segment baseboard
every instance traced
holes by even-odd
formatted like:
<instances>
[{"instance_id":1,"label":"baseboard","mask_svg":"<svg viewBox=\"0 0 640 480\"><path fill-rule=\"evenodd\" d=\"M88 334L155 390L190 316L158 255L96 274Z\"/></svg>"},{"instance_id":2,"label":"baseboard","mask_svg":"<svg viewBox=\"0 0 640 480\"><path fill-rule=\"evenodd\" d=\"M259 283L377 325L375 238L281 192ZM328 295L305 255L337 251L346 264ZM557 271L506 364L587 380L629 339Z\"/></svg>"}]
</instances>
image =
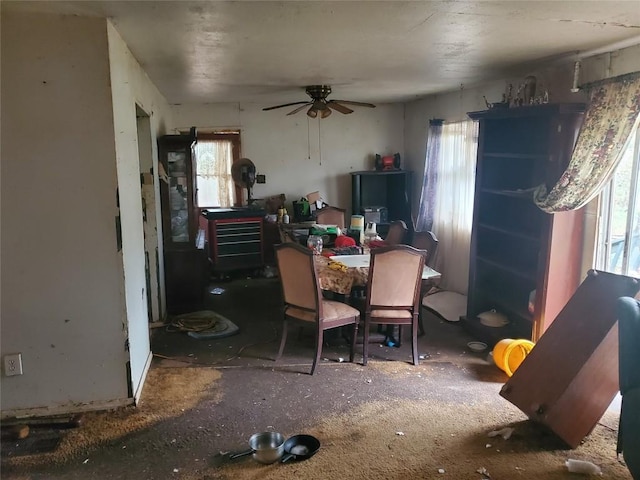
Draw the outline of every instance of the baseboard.
<instances>
[{"instance_id":1,"label":"baseboard","mask_svg":"<svg viewBox=\"0 0 640 480\"><path fill-rule=\"evenodd\" d=\"M139 402L140 398L147 375L150 368L153 357L153 353L150 351L146 360L144 368L139 382L133 397L133 402L136 406Z\"/></svg>"},{"instance_id":2,"label":"baseboard","mask_svg":"<svg viewBox=\"0 0 640 480\"><path fill-rule=\"evenodd\" d=\"M108 410L131 405L135 400L131 398L118 399L101 402L93 402L84 404L74 403L52 407L40 407L21 409L17 409L3 410L0 414L0 419L13 418L45 417L81 413L91 411Z\"/></svg>"}]
</instances>

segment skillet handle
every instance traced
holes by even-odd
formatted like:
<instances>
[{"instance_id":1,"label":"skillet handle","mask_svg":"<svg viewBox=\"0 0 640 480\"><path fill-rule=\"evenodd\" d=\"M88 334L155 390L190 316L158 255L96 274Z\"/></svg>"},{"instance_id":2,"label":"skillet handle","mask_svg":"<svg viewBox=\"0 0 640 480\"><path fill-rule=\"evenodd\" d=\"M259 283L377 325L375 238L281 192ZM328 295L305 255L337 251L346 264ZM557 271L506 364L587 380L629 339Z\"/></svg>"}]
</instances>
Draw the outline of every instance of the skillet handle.
<instances>
[{"instance_id":1,"label":"skillet handle","mask_svg":"<svg viewBox=\"0 0 640 480\"><path fill-rule=\"evenodd\" d=\"M291 453L286 453L282 456L281 461L281 463L284 463L290 460L291 459L295 459L296 457L297 456Z\"/></svg>"},{"instance_id":2,"label":"skillet handle","mask_svg":"<svg viewBox=\"0 0 640 480\"><path fill-rule=\"evenodd\" d=\"M232 459L234 459L249 455L255 452L254 451L253 449L249 449L244 451L232 454L227 458Z\"/></svg>"}]
</instances>

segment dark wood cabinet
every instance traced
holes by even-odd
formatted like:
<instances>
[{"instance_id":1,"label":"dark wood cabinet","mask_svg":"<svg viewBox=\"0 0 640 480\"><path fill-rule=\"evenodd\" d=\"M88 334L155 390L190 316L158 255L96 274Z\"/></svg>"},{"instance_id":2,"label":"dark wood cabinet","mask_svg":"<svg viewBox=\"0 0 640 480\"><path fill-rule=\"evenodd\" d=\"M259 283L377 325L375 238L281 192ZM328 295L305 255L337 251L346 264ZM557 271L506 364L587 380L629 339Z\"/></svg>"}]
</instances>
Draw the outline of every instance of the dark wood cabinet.
<instances>
[{"instance_id":1,"label":"dark wood cabinet","mask_svg":"<svg viewBox=\"0 0 640 480\"><path fill-rule=\"evenodd\" d=\"M160 189L162 212L162 225L164 245L164 256L167 309L170 313L179 313L200 308L203 300L207 277L207 261L203 241L198 242L198 220L199 214L197 206L194 169L194 146L196 142L196 131L193 127L188 135L166 135L159 138L158 143Z\"/></svg>"},{"instance_id":2,"label":"dark wood cabinet","mask_svg":"<svg viewBox=\"0 0 640 480\"><path fill-rule=\"evenodd\" d=\"M365 209L382 207L386 209L386 221L377 222L377 232L384 236L388 230L389 223L396 220L403 220L412 231L411 202L412 172L403 170L393 170L391 171L360 171L351 173L352 185L352 214L364 215Z\"/></svg>"},{"instance_id":3,"label":"dark wood cabinet","mask_svg":"<svg viewBox=\"0 0 640 480\"><path fill-rule=\"evenodd\" d=\"M546 104L516 108L495 109L469 113L469 117L479 121L479 133L470 262L468 301L466 324L474 335L491 344L504 337L538 339L576 290L580 282L583 211L548 214L537 208L533 201L533 189L543 183L551 188L568 165L585 109L584 104ZM494 309L506 315L510 323L505 327L484 327L477 318L478 314Z\"/></svg>"},{"instance_id":4,"label":"dark wood cabinet","mask_svg":"<svg viewBox=\"0 0 640 480\"><path fill-rule=\"evenodd\" d=\"M198 217L194 169L194 148L196 141L195 128L190 134L180 135L166 135L158 138L158 149L160 168L163 236L165 247L171 247L177 245L195 244L198 227Z\"/></svg>"}]
</instances>

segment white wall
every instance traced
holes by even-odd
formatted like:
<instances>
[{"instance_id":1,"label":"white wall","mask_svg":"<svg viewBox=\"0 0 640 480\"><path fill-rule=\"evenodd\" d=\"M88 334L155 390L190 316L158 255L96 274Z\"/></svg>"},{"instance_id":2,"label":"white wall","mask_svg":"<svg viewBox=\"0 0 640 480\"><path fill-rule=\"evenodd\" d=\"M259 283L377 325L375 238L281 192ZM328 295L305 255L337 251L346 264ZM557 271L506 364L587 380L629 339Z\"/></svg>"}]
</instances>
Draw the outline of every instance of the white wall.
<instances>
[{"instance_id":1,"label":"white wall","mask_svg":"<svg viewBox=\"0 0 640 480\"><path fill-rule=\"evenodd\" d=\"M129 403L127 362L131 359L125 345L128 337L134 351L148 356L147 319L140 293L144 285L144 259L138 258L142 236L135 114L135 100L153 114L154 131L164 129L163 114L169 109L105 19L3 12L1 20L2 172L1 183L2 333L0 347L2 355L20 352L23 356L24 375L1 378L2 416L61 413ZM116 248L116 189L120 187L124 258ZM138 383L143 374L138 366L134 376ZM110 46L113 59L112 70L109 63Z\"/></svg>"},{"instance_id":2,"label":"white wall","mask_svg":"<svg viewBox=\"0 0 640 480\"><path fill-rule=\"evenodd\" d=\"M285 192L288 203L318 189L328 203L351 210L351 179L348 172L373 169L374 154L389 154L399 152L404 158L403 105L379 105L374 109L355 107L353 114L345 115L335 112L326 119L310 119L303 112L287 117L287 108L265 112L260 109L269 105L245 104L173 105L173 129L185 129L191 126L216 129L237 128L241 129L242 156L250 158L255 164L259 173L266 175L266 185L256 184L253 193L256 199Z\"/></svg>"},{"instance_id":3,"label":"white wall","mask_svg":"<svg viewBox=\"0 0 640 480\"><path fill-rule=\"evenodd\" d=\"M565 62L547 66L531 72L524 72L522 76L503 79L486 84L463 88L458 91L433 96L406 104L405 143L407 164L421 176L424 172L424 163L426 151L426 139L429 119L440 118L450 122L468 119L467 112L487 109L483 96L490 102L499 101L508 84L513 84L515 93L518 84L522 82L524 76L531 74L537 77L539 88L547 86L550 96L550 102L585 102L589 100L585 90L574 94L570 90L573 82L574 64L573 59L567 59ZM640 45L613 52L581 59L581 72L578 83L583 84L640 70ZM416 185L413 210L416 214L420 195L420 185Z\"/></svg>"},{"instance_id":4,"label":"white wall","mask_svg":"<svg viewBox=\"0 0 640 480\"><path fill-rule=\"evenodd\" d=\"M156 145L156 132L160 129L164 129L161 112L169 109L166 102L145 74L112 24L108 22L109 55L111 67L111 80L118 187L120 204L126 309L126 321L128 338L132 385L134 394L139 394L151 357L149 338L147 295L152 293L147 291L145 271L145 254L138 140L138 130L136 114L136 104L151 115L151 145ZM153 157L157 166L157 152ZM157 185L157 168L153 168L156 175ZM155 199L159 202L159 196Z\"/></svg>"},{"instance_id":5,"label":"white wall","mask_svg":"<svg viewBox=\"0 0 640 480\"><path fill-rule=\"evenodd\" d=\"M416 172L420 180L424 172L427 134L429 119L440 118L449 121L459 121L468 119L467 112L487 109L483 96L490 102L499 101L509 83L513 84L515 89L525 76L531 74L537 76L538 84L548 89L551 102L589 102L586 89L576 93L570 92L573 82L575 60L581 59L581 68L579 78L580 85L633 72L640 71L640 45L624 49L589 57L568 58L565 62L553 64L532 72L526 72L520 77L509 78L470 88L464 88L459 91L429 97L406 105L405 142L407 165ZM597 222L597 199L585 207L585 222L583 272L591 268ZM421 181L415 184L413 212L415 217L418 211L421 189Z\"/></svg>"}]
</instances>

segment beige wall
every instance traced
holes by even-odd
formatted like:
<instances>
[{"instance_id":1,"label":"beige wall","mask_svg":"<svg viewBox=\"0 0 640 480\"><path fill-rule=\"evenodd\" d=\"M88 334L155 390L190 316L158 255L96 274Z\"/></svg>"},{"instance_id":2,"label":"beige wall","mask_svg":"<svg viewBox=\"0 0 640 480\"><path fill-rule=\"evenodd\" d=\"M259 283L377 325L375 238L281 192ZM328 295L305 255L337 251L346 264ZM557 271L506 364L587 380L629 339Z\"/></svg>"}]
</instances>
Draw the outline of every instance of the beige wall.
<instances>
[{"instance_id":1,"label":"beige wall","mask_svg":"<svg viewBox=\"0 0 640 480\"><path fill-rule=\"evenodd\" d=\"M122 322L124 303L120 293L122 278L116 245L116 172L108 62L106 21L97 19L40 15L2 14L2 250L2 354L22 352L24 375L2 378L2 410L56 407L74 403L117 401L127 398L125 335Z\"/></svg>"},{"instance_id":2,"label":"beige wall","mask_svg":"<svg viewBox=\"0 0 640 480\"><path fill-rule=\"evenodd\" d=\"M133 323L145 315L141 300L140 247L140 224L138 162L135 146L135 105L131 104L131 97L154 112L156 129L161 127L162 110L168 110L122 43L110 69L109 48L114 39L105 19L3 12L1 20L1 113L2 117L1 238L1 355L22 352L24 375L1 378L2 415L57 413L129 403L127 363L131 358L125 344L128 338L132 353L148 358L148 346L142 334L133 335ZM120 187L124 257L116 249L116 189ZM122 81L133 83L128 92L121 91ZM142 378L141 368L136 369L134 384Z\"/></svg>"},{"instance_id":3,"label":"beige wall","mask_svg":"<svg viewBox=\"0 0 640 480\"><path fill-rule=\"evenodd\" d=\"M405 111L401 104L379 105L374 109L355 107L353 114L345 115L335 112L326 119L309 119L303 112L287 117L287 108L266 112L261 109L269 105L245 104L212 104L208 105L182 105L173 107L173 128L184 129L194 125L200 128L237 128L241 129L242 155L251 159L255 164L259 173L266 175L266 184L256 184L253 193L256 198L285 193L289 202L296 200L310 192L319 190L328 203L351 210L351 182L349 172L372 169L375 154L387 154L399 152L404 157L403 116Z\"/></svg>"}]
</instances>

